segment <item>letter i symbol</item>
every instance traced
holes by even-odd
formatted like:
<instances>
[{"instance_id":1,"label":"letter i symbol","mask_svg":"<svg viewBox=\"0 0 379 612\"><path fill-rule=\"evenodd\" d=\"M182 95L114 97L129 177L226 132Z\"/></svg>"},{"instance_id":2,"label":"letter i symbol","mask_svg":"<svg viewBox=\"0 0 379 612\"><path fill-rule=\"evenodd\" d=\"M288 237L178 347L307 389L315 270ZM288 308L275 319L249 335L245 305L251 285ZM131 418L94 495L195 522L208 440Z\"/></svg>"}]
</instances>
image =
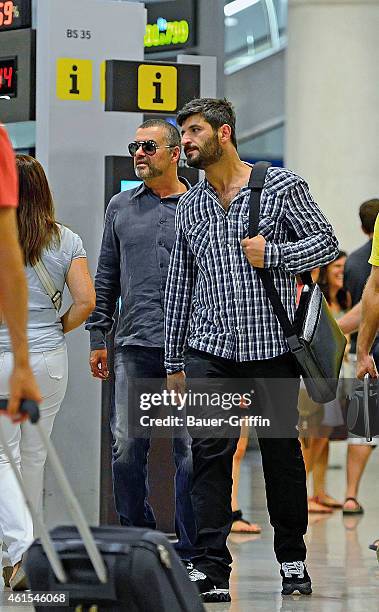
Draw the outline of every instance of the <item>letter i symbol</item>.
<instances>
[{"instance_id":1,"label":"letter i symbol","mask_svg":"<svg viewBox=\"0 0 379 612\"><path fill-rule=\"evenodd\" d=\"M163 103L164 101L161 96L161 92L162 84L158 81L152 82L155 89L155 96L153 100L153 103ZM161 79L161 73L157 72L155 76L157 80Z\"/></svg>"},{"instance_id":2,"label":"letter i symbol","mask_svg":"<svg viewBox=\"0 0 379 612\"><path fill-rule=\"evenodd\" d=\"M71 83L71 88L69 92L71 94L79 94L80 92L78 88L78 75L76 74L71 73L70 75ZM78 69L77 65L72 65L72 70L76 73Z\"/></svg>"}]
</instances>

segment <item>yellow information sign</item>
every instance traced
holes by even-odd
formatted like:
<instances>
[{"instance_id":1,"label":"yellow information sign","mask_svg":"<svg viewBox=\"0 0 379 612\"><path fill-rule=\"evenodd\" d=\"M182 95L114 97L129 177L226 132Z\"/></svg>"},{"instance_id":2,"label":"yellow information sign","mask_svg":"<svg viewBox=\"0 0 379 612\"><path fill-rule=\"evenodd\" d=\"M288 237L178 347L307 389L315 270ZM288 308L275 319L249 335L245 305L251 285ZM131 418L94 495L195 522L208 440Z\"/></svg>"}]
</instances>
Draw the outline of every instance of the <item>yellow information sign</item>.
<instances>
[{"instance_id":1,"label":"yellow information sign","mask_svg":"<svg viewBox=\"0 0 379 612\"><path fill-rule=\"evenodd\" d=\"M142 110L161 110L165 112L171 111L175 111L177 107L177 68L173 66L156 65L147 65L141 64L138 68L138 107Z\"/></svg>"},{"instance_id":2,"label":"yellow information sign","mask_svg":"<svg viewBox=\"0 0 379 612\"><path fill-rule=\"evenodd\" d=\"M57 98L63 100L73 100L88 101L92 100L93 94L93 62L89 60L70 58L58 58L56 66L56 88Z\"/></svg>"}]
</instances>

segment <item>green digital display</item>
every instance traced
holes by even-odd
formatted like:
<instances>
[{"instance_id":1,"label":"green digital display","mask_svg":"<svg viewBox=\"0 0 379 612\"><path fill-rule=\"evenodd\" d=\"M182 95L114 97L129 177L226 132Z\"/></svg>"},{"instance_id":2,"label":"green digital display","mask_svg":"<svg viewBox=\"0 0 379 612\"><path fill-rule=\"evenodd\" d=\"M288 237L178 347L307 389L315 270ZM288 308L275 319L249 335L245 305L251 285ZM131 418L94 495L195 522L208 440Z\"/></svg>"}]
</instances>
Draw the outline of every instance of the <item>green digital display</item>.
<instances>
[{"instance_id":1,"label":"green digital display","mask_svg":"<svg viewBox=\"0 0 379 612\"><path fill-rule=\"evenodd\" d=\"M154 2L147 5L147 25L144 40L144 44L146 52L150 52L161 51L167 49L179 49L185 47L196 45L195 35L196 31L196 0L173 0L164 2Z\"/></svg>"},{"instance_id":2,"label":"green digital display","mask_svg":"<svg viewBox=\"0 0 379 612\"><path fill-rule=\"evenodd\" d=\"M148 24L146 27L146 33L144 39L144 44L147 48L160 46L179 45L183 45L189 40L190 26L186 20L168 22L164 18L159 18L155 24Z\"/></svg>"}]
</instances>

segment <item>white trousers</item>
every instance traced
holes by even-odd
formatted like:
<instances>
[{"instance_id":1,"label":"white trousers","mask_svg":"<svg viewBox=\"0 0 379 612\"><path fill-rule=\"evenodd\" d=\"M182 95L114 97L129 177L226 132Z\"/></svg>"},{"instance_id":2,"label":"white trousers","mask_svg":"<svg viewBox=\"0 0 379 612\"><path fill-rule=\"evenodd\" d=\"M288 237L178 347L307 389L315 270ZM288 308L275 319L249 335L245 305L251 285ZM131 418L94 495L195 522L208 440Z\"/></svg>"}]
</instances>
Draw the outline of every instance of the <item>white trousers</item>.
<instances>
[{"instance_id":1,"label":"white trousers","mask_svg":"<svg viewBox=\"0 0 379 612\"><path fill-rule=\"evenodd\" d=\"M2 540L8 549L8 554L12 565L18 562L33 540L33 527L31 518L20 489L9 462L0 445L0 549ZM29 422L15 425L6 417L2 417L1 422L5 437L10 447L34 506L38 512L42 514L43 479L46 451L42 444L37 431ZM65 346L54 350L30 354L30 363L37 380L43 400L40 406L40 423L50 437L55 417L64 398L67 385L67 350ZM0 398L7 397L9 392L8 380L13 368L13 354L3 351L0 355Z\"/></svg>"}]
</instances>

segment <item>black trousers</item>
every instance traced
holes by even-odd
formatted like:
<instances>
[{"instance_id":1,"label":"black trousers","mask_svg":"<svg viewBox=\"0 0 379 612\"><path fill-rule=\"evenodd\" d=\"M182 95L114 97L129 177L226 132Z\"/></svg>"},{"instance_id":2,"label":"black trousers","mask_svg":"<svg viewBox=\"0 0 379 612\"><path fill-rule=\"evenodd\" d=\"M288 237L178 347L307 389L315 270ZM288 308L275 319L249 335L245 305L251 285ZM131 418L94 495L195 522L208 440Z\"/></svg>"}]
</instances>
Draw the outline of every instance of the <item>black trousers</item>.
<instances>
[{"instance_id":1,"label":"black trousers","mask_svg":"<svg viewBox=\"0 0 379 612\"><path fill-rule=\"evenodd\" d=\"M296 428L298 420L297 402L299 386L299 377L296 365L290 352L269 360L238 362L195 350L189 349L186 356L186 376L190 386L191 379L218 378L238 378L247 380L254 389L261 408L268 409L269 416L278 418L279 425L275 435L280 434L280 420L285 421L285 432L292 431L292 437L270 437L261 430L257 430L261 453L270 521L274 529L274 549L278 562L305 560L306 549L303 537L307 529L308 517L305 467ZM197 530L195 566L209 576L219 588L228 583L232 559L226 543L232 524L231 498L232 484L232 462L238 441L237 437L195 438L192 443L193 461L193 482L191 494ZM269 379L283 379L275 382Z\"/></svg>"}]
</instances>

